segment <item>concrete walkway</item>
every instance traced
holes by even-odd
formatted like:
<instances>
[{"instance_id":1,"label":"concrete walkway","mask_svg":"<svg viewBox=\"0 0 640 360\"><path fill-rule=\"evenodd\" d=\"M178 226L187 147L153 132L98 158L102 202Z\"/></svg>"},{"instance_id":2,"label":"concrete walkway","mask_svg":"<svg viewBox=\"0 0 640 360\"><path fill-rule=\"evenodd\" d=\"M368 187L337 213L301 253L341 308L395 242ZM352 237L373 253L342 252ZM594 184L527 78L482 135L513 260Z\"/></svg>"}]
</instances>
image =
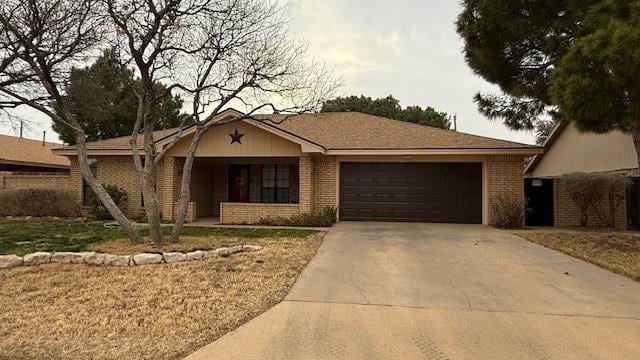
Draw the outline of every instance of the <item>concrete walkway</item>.
<instances>
[{"instance_id":1,"label":"concrete walkway","mask_svg":"<svg viewBox=\"0 0 640 360\"><path fill-rule=\"evenodd\" d=\"M284 301L264 314L195 353L188 359L543 359L638 359L640 347L640 284L579 260L528 242L508 233L480 226L459 225L362 223L340 223L330 231L320 249Z\"/></svg>"}]
</instances>

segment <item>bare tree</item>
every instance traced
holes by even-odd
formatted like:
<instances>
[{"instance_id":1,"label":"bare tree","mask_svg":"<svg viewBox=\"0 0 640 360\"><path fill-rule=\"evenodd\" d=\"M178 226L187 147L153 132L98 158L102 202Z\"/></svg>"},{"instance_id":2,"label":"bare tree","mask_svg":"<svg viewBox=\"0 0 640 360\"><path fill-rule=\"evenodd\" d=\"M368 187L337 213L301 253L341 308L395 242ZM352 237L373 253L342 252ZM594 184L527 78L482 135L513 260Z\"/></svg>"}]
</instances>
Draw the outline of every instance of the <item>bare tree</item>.
<instances>
[{"instance_id":1,"label":"bare tree","mask_svg":"<svg viewBox=\"0 0 640 360\"><path fill-rule=\"evenodd\" d=\"M122 63L132 65L142 79L142 86L135 91L139 102L138 115L131 142L135 165L142 177L142 190L152 241L163 241L160 225L160 209L155 186L157 167L167 153L183 135L183 125L164 149L157 150L153 141L154 119L150 116L152 104L161 101L173 92L178 92L191 106L190 115L195 124L190 132L192 136L183 166L179 207L171 238L172 242L178 240L185 220L190 194L191 175L195 154L203 134L213 127L250 118L261 121L253 115L261 111L275 111L289 115L317 110L337 87L331 70L308 61L305 44L290 39L283 8L266 0L135 0L131 1L103 0L109 15L117 27L116 46L119 50ZM247 114L231 120L220 120L216 115L232 104L242 106ZM135 136L141 129L144 135L144 163ZM159 80L168 87L159 94L152 85Z\"/></svg>"},{"instance_id":2,"label":"bare tree","mask_svg":"<svg viewBox=\"0 0 640 360\"><path fill-rule=\"evenodd\" d=\"M25 105L46 114L54 121L69 127L75 135L81 173L97 196L134 242L141 241L139 233L92 174L88 162L84 130L74 118L73 111L65 99L64 90L73 67L84 65L89 57L96 56L107 46L114 47L122 64L134 70L140 81L131 85L139 102L136 120L130 140L134 163L139 176L152 242L162 242L160 202L156 190L157 168L167 153L184 134L184 122L166 147L158 150L154 142L154 107L173 93L179 93L190 106L190 118L195 124L189 131L192 136L184 164L179 208L171 239L177 242L182 229L190 196L191 172L196 151L203 134L211 128L230 122L253 118L257 112L276 111L287 114L298 114L318 109L337 87L331 70L307 60L305 44L290 39L283 8L266 0L30 0L6 0L0 4L0 109L8 110ZM246 115L230 120L221 121L217 115L231 105L244 107ZM156 85L159 81L166 87L160 90Z\"/></svg>"},{"instance_id":3,"label":"bare tree","mask_svg":"<svg viewBox=\"0 0 640 360\"><path fill-rule=\"evenodd\" d=\"M88 164L84 130L74 118L73 113L65 100L63 89L68 81L70 72L73 67L84 63L103 42L105 26L104 18L98 0L4 0L0 4L0 108L7 112L13 108L24 106L34 109L48 116L54 121L69 127L75 133L78 155L78 161L82 176L97 196L134 242L140 241L139 232L116 205L102 186L93 175Z\"/></svg>"}]
</instances>

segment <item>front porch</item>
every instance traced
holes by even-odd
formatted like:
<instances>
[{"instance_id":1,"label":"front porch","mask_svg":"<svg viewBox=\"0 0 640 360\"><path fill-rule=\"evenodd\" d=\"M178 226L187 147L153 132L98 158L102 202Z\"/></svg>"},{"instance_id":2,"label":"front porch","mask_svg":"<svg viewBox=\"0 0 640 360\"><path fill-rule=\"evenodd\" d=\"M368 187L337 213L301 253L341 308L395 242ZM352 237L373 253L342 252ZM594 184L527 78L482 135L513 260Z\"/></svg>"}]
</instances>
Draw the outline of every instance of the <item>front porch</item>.
<instances>
[{"instance_id":1,"label":"front porch","mask_svg":"<svg viewBox=\"0 0 640 360\"><path fill-rule=\"evenodd\" d=\"M255 224L262 218L279 216L288 217L311 211L311 163L308 154L298 157L259 158L255 157L230 158L218 157L199 157L195 160L192 172L191 197L187 213L187 222L199 222L205 218L207 223L232 224ZM163 208L163 219L167 221L175 220L179 204L182 170L184 157L166 158L164 171Z\"/></svg>"}]
</instances>

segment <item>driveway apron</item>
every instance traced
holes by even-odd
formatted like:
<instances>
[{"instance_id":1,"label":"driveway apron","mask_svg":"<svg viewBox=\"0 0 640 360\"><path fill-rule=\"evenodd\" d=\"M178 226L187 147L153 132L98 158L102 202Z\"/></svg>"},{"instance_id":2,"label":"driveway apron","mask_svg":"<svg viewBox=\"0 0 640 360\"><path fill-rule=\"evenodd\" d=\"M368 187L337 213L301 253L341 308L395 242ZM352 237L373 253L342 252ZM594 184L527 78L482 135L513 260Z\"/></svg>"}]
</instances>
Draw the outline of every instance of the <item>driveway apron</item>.
<instances>
[{"instance_id":1,"label":"driveway apron","mask_svg":"<svg viewBox=\"0 0 640 360\"><path fill-rule=\"evenodd\" d=\"M516 359L640 359L640 284L593 265L529 242L509 233L478 225L469 225L344 222L330 230L317 254L304 271L284 301L265 313L193 354L187 359Z\"/></svg>"}]
</instances>

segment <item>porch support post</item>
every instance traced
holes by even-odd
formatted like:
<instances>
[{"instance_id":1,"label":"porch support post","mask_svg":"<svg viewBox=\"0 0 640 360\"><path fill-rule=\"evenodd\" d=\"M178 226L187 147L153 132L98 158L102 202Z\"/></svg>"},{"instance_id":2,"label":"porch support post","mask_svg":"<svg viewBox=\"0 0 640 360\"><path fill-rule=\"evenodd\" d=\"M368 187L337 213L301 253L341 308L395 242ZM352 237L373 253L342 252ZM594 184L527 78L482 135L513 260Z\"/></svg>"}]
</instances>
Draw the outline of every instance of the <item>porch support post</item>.
<instances>
[{"instance_id":1,"label":"porch support post","mask_svg":"<svg viewBox=\"0 0 640 360\"><path fill-rule=\"evenodd\" d=\"M163 161L164 165L163 173L163 183L161 196L162 206L162 219L165 221L174 221L175 199L175 188L179 182L177 180L177 169L175 157L166 157Z\"/></svg>"},{"instance_id":2,"label":"porch support post","mask_svg":"<svg viewBox=\"0 0 640 360\"><path fill-rule=\"evenodd\" d=\"M299 205L300 213L311 213L313 205L312 202L312 191L313 187L312 180L312 171L313 167L312 160L309 154L302 154L299 159Z\"/></svg>"}]
</instances>

